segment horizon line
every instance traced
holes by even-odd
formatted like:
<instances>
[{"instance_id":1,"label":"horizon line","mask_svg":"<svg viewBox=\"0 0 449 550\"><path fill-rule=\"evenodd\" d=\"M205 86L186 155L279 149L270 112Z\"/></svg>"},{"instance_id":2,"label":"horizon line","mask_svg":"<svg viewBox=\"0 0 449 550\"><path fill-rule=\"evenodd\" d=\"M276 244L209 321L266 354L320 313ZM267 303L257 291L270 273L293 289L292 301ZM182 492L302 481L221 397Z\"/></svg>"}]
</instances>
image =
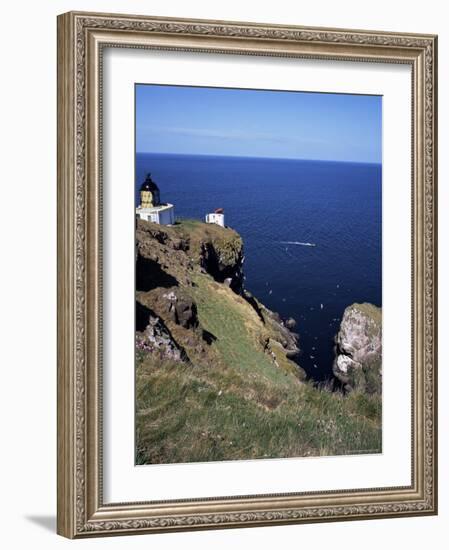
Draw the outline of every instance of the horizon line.
<instances>
[{"instance_id":1,"label":"horizon line","mask_svg":"<svg viewBox=\"0 0 449 550\"><path fill-rule=\"evenodd\" d=\"M165 155L178 156L187 156L208 157L231 158L263 159L272 160L302 161L311 162L315 161L320 162L348 163L353 164L369 164L382 166L382 160L378 161L343 160L295 157L275 157L263 156L241 155L212 154L202 153L180 153L164 152L142 151L136 151L135 154Z\"/></svg>"}]
</instances>

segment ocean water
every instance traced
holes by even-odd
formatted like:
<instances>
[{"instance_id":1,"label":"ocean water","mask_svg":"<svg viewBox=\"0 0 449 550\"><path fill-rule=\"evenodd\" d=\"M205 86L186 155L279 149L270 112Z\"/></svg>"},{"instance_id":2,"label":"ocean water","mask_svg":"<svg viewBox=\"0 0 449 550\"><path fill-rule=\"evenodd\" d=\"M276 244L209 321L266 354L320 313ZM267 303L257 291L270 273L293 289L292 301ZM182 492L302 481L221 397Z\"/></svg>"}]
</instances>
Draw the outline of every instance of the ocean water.
<instances>
[{"instance_id":1,"label":"ocean water","mask_svg":"<svg viewBox=\"0 0 449 550\"><path fill-rule=\"evenodd\" d=\"M147 154L137 153L135 178L136 205L139 201L138 188L149 171L160 188L161 200L174 203L176 216L202 219L216 208L224 208L226 224L242 234L245 250L245 287L263 303L284 318L292 317L298 322L295 331L299 333L301 352L298 362L311 378L321 382L331 376L334 340L345 307L355 302L370 302L381 307L382 290L381 271L381 165L370 164L278 159Z\"/></svg>"}]
</instances>

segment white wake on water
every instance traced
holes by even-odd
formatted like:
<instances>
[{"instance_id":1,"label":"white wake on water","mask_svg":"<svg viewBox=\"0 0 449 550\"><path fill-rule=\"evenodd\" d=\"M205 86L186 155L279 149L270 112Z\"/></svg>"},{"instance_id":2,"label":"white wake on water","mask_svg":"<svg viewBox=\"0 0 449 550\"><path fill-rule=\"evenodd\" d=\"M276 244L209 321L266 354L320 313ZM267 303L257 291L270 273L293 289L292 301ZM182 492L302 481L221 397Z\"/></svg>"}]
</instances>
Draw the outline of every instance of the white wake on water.
<instances>
[{"instance_id":1,"label":"white wake on water","mask_svg":"<svg viewBox=\"0 0 449 550\"><path fill-rule=\"evenodd\" d=\"M308 242L290 241L280 241L281 244L286 244L302 246L308 246L315 247L316 245L317 244Z\"/></svg>"}]
</instances>

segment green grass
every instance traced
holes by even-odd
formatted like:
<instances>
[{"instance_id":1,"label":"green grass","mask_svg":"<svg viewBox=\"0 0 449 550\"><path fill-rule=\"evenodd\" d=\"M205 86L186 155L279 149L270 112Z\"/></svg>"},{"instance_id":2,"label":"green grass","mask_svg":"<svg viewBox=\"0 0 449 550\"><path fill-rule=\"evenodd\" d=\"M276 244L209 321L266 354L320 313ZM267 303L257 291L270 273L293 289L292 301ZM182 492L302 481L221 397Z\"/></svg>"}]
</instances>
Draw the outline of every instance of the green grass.
<instances>
[{"instance_id":1,"label":"green grass","mask_svg":"<svg viewBox=\"0 0 449 550\"><path fill-rule=\"evenodd\" d=\"M207 277L199 276L195 279L196 285L191 291L198 308L198 315L202 326L216 337L216 341L212 344L217 350L222 359L222 364L251 379L253 383L256 379L263 379L280 386L287 387L294 383L293 377L296 369L290 361L290 368L278 368L263 350L263 340L269 336L257 314L244 300L229 289L212 281Z\"/></svg>"},{"instance_id":2,"label":"green grass","mask_svg":"<svg viewBox=\"0 0 449 550\"><path fill-rule=\"evenodd\" d=\"M294 367L276 366L258 343L260 338L266 337L264 326L256 314L243 299L205 275L196 275L195 285L190 290L197 304L201 325L216 337L208 356L214 359L207 364L157 363L151 355L140 354L137 358L137 464L215 461L220 460L352 454L381 451L381 396L355 392L345 397L340 393L315 388L312 384L300 382L294 373Z\"/></svg>"},{"instance_id":3,"label":"green grass","mask_svg":"<svg viewBox=\"0 0 449 550\"><path fill-rule=\"evenodd\" d=\"M137 460L138 464L193 462L241 459L352 454L381 451L381 396L353 392L347 396L302 382L288 369L276 366L257 344L257 338L264 337L264 327L257 315L241 298L205 275L195 277L196 286L191 289L198 307L198 315L202 326L217 338L211 345L210 355L215 362L208 364L157 363L150 355L139 355L137 365Z\"/></svg>"},{"instance_id":4,"label":"green grass","mask_svg":"<svg viewBox=\"0 0 449 550\"><path fill-rule=\"evenodd\" d=\"M137 375L137 462L141 464L150 463L169 463L261 458L350 454L381 451L380 406L380 397L363 395L355 392L348 396L317 389L308 384L298 385L297 391L280 393L280 398L273 408L256 399L243 399L239 392L225 384L223 389L218 387L214 379L209 380L208 372L204 368L175 364L154 364L149 358L139 364Z\"/></svg>"},{"instance_id":5,"label":"green grass","mask_svg":"<svg viewBox=\"0 0 449 550\"><path fill-rule=\"evenodd\" d=\"M372 318L379 326L382 322L382 309L370 303L354 303L352 306L353 309L357 309L363 313L367 316Z\"/></svg>"}]
</instances>

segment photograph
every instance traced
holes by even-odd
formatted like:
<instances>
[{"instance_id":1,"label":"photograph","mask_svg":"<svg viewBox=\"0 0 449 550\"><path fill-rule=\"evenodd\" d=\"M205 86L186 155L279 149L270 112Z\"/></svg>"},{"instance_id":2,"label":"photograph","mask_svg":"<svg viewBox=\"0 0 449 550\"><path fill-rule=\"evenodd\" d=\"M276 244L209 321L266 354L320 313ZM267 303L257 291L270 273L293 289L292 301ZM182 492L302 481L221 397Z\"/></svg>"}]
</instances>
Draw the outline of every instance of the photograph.
<instances>
[{"instance_id":1,"label":"photograph","mask_svg":"<svg viewBox=\"0 0 449 550\"><path fill-rule=\"evenodd\" d=\"M135 83L135 181L134 188L135 226L135 465L372 454L382 453L382 95L168 85L150 83Z\"/></svg>"}]
</instances>

